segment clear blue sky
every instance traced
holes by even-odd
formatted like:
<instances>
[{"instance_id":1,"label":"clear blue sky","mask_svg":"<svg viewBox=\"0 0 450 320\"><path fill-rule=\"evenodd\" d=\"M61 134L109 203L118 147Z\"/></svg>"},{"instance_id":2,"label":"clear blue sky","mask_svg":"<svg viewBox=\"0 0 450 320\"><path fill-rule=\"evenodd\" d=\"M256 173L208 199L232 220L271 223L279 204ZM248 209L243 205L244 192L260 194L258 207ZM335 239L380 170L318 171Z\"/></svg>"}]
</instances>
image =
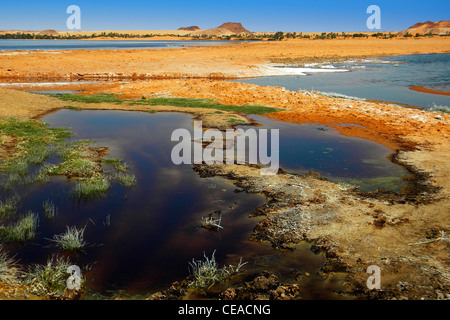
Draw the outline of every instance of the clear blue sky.
<instances>
[{"instance_id":1,"label":"clear blue sky","mask_svg":"<svg viewBox=\"0 0 450 320\"><path fill-rule=\"evenodd\" d=\"M66 12L68 6L74 4L81 8L81 26L84 31L103 30L174 30L184 26L198 25L201 29L214 28L225 22L242 22L244 26L251 31L283 31L312 32L367 31L366 22L369 16L366 12L368 6L373 4L381 7L382 31L396 31L403 30L418 22L450 20L450 0L375 0L371 1L361 0L271 0L229 0L225 1L169 0L135 0L123 1L87 0L48 0L44 1L28 0L16 0L14 1L3 1L0 10L0 29L19 30L32 30L55 29L59 31L67 30L66 21L69 16Z\"/></svg>"}]
</instances>

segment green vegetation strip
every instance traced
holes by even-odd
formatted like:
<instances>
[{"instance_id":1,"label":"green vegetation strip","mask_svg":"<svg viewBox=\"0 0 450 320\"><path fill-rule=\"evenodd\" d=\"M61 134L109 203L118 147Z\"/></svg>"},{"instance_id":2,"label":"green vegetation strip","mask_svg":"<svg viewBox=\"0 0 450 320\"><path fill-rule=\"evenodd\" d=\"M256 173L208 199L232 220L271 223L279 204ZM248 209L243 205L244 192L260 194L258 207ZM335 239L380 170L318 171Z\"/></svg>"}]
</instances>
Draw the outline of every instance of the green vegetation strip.
<instances>
[{"instance_id":1,"label":"green vegetation strip","mask_svg":"<svg viewBox=\"0 0 450 320\"><path fill-rule=\"evenodd\" d=\"M232 105L221 104L209 99L180 98L164 97L145 99L117 99L114 95L108 94L85 95L69 94L63 94L61 95L50 95L65 101L87 103L115 103L117 104L126 103L134 105L161 106L168 106L188 108L194 108L211 109L232 112L236 112L248 114L266 114L281 111L282 109L260 105L247 104L238 106Z\"/></svg>"},{"instance_id":2,"label":"green vegetation strip","mask_svg":"<svg viewBox=\"0 0 450 320\"><path fill-rule=\"evenodd\" d=\"M50 95L50 96L58 98L64 101L76 102L89 103L100 103L104 102L111 103L121 103L125 101L127 100L125 100L117 99L114 95L110 94L103 94L89 95L67 94L62 94L52 95L54 94ZM77 107L70 106L66 106L66 108L71 109L75 108Z\"/></svg>"},{"instance_id":3,"label":"green vegetation strip","mask_svg":"<svg viewBox=\"0 0 450 320\"><path fill-rule=\"evenodd\" d=\"M142 100L139 100L138 104L153 105L151 106L161 105L178 107L193 108L197 108L212 109L231 112L238 112L248 114L264 114L277 112L282 110L277 108L259 105L253 105L249 104L238 106L232 105L228 105L217 103L212 100L206 99L180 98L160 97L162 98L154 98Z\"/></svg>"}]
</instances>

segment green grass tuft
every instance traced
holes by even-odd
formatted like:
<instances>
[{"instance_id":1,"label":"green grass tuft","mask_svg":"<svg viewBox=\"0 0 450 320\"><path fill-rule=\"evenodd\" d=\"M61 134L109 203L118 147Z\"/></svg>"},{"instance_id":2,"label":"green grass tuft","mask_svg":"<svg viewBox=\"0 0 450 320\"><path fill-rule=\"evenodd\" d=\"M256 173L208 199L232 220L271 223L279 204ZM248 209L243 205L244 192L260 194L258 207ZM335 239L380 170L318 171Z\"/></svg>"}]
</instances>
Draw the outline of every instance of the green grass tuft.
<instances>
[{"instance_id":1,"label":"green grass tuft","mask_svg":"<svg viewBox=\"0 0 450 320\"><path fill-rule=\"evenodd\" d=\"M247 263L242 263L242 258L237 267L230 265L219 268L215 259L215 251L214 251L211 258L209 258L204 254L204 260L193 260L189 264L192 278L188 285L190 287L198 290L202 290L207 289L211 287L215 284L228 278L236 273L240 272L240 269Z\"/></svg>"},{"instance_id":2,"label":"green grass tuft","mask_svg":"<svg viewBox=\"0 0 450 320\"><path fill-rule=\"evenodd\" d=\"M14 224L6 226L0 226L0 236L3 241L10 242L25 242L34 239L38 222L38 216L30 211L28 214Z\"/></svg>"},{"instance_id":3,"label":"green grass tuft","mask_svg":"<svg viewBox=\"0 0 450 320\"><path fill-rule=\"evenodd\" d=\"M126 187L131 187L137 184L137 180L135 176L136 175L131 175L123 173L116 173L118 174L114 174L112 177L113 180L118 182Z\"/></svg>"},{"instance_id":4,"label":"green grass tuft","mask_svg":"<svg viewBox=\"0 0 450 320\"><path fill-rule=\"evenodd\" d=\"M62 296L67 286L67 281L70 275L67 271L71 264L67 259L51 257L53 258L48 259L45 265L36 264L31 266L25 276L24 282L30 285L33 292L39 295L50 296L54 298L57 297ZM81 280L83 284L83 279L81 279Z\"/></svg>"},{"instance_id":5,"label":"green grass tuft","mask_svg":"<svg viewBox=\"0 0 450 320\"><path fill-rule=\"evenodd\" d=\"M129 168L128 164L119 159L113 158L111 159L104 159L101 161L105 164L111 164L118 172L122 172L123 173L127 172Z\"/></svg>"},{"instance_id":6,"label":"green grass tuft","mask_svg":"<svg viewBox=\"0 0 450 320\"><path fill-rule=\"evenodd\" d=\"M4 200L5 201L0 201L0 216L4 216L13 215L17 210L20 200L20 196L16 195L15 195L11 197Z\"/></svg>"},{"instance_id":7,"label":"green grass tuft","mask_svg":"<svg viewBox=\"0 0 450 320\"><path fill-rule=\"evenodd\" d=\"M77 182L73 191L74 195L80 198L90 198L104 195L108 191L110 187L110 183L106 177L98 176L100 177L94 177L90 179L84 180Z\"/></svg>"},{"instance_id":8,"label":"green grass tuft","mask_svg":"<svg viewBox=\"0 0 450 320\"><path fill-rule=\"evenodd\" d=\"M85 247L86 243L84 240L84 234L85 228L78 229L75 227L67 227L65 233L58 235L54 235L53 240L59 247L65 251L77 251L81 250Z\"/></svg>"},{"instance_id":9,"label":"green grass tuft","mask_svg":"<svg viewBox=\"0 0 450 320\"><path fill-rule=\"evenodd\" d=\"M56 217L57 213L57 209L54 204L53 201L49 200L45 200L42 205L43 207L45 219L52 220Z\"/></svg>"},{"instance_id":10,"label":"green grass tuft","mask_svg":"<svg viewBox=\"0 0 450 320\"><path fill-rule=\"evenodd\" d=\"M13 283L17 282L20 272L18 268L15 260L9 257L7 253L3 251L3 248L0 244L0 282Z\"/></svg>"}]
</instances>

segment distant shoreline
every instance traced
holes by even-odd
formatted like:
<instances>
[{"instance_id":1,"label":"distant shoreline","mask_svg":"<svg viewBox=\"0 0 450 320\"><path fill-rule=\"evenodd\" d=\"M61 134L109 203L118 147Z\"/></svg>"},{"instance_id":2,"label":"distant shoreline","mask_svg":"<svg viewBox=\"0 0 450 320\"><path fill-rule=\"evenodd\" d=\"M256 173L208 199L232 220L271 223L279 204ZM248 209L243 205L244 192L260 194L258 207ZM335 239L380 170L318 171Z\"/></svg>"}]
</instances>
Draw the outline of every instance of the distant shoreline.
<instances>
[{"instance_id":1,"label":"distant shoreline","mask_svg":"<svg viewBox=\"0 0 450 320\"><path fill-rule=\"evenodd\" d=\"M424 93L434 94L439 95L443 95L450 96L450 92L443 91L437 90L435 90L427 88L420 86L413 86L409 88L411 90Z\"/></svg>"}]
</instances>

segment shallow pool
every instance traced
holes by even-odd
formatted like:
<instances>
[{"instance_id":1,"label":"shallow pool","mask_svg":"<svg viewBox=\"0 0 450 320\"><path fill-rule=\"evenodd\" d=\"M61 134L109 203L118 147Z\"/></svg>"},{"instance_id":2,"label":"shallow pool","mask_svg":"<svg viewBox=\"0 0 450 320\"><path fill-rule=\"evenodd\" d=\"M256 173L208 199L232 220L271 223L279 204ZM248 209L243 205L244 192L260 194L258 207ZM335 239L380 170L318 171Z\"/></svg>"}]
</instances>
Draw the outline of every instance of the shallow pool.
<instances>
[{"instance_id":1,"label":"shallow pool","mask_svg":"<svg viewBox=\"0 0 450 320\"><path fill-rule=\"evenodd\" d=\"M263 196L237 192L232 182L223 178L200 178L193 170L192 165L175 166L171 160L171 150L176 143L170 140L173 129L184 128L193 131L192 116L183 114L110 111L82 111L62 110L41 119L54 127L71 127L74 134L73 139L95 139L94 145L110 147L108 157L124 159L137 179L137 185L130 188L113 184L106 196L92 199L74 198L69 192L74 182L57 176L44 184L31 184L21 189L20 212L31 210L39 214L39 224L35 240L26 244L10 244L6 247L24 264L37 263L43 264L54 254L62 254L49 239L65 231L66 226L86 227L85 239L89 244L84 251L70 256L72 262L82 267L91 266L86 276L88 288L103 294L120 291L130 294L143 294L166 289L172 282L184 279L189 274L188 263L194 259L202 259L204 254L210 257L215 250L218 264L237 264L241 256L247 263L246 268L251 272L267 270L274 272L282 279L296 279L293 275L308 273L312 275L307 281L309 298L332 298L332 292L320 279L318 271L326 262L325 256L312 253L308 244L301 244L294 253L281 253L264 244L249 241L249 237L260 218L249 218L248 214L266 202ZM329 177L358 179L390 176L400 180L405 171L387 160L389 150L377 144L360 139L341 136L333 131L324 131L322 127L281 123L259 116L251 116L266 128L280 128L280 154L281 166L294 172L315 171ZM214 211L221 211L223 231L217 233L200 228L201 219ZM43 202L49 199L53 201L58 210L56 219L47 220L42 211Z\"/></svg>"}]
</instances>

